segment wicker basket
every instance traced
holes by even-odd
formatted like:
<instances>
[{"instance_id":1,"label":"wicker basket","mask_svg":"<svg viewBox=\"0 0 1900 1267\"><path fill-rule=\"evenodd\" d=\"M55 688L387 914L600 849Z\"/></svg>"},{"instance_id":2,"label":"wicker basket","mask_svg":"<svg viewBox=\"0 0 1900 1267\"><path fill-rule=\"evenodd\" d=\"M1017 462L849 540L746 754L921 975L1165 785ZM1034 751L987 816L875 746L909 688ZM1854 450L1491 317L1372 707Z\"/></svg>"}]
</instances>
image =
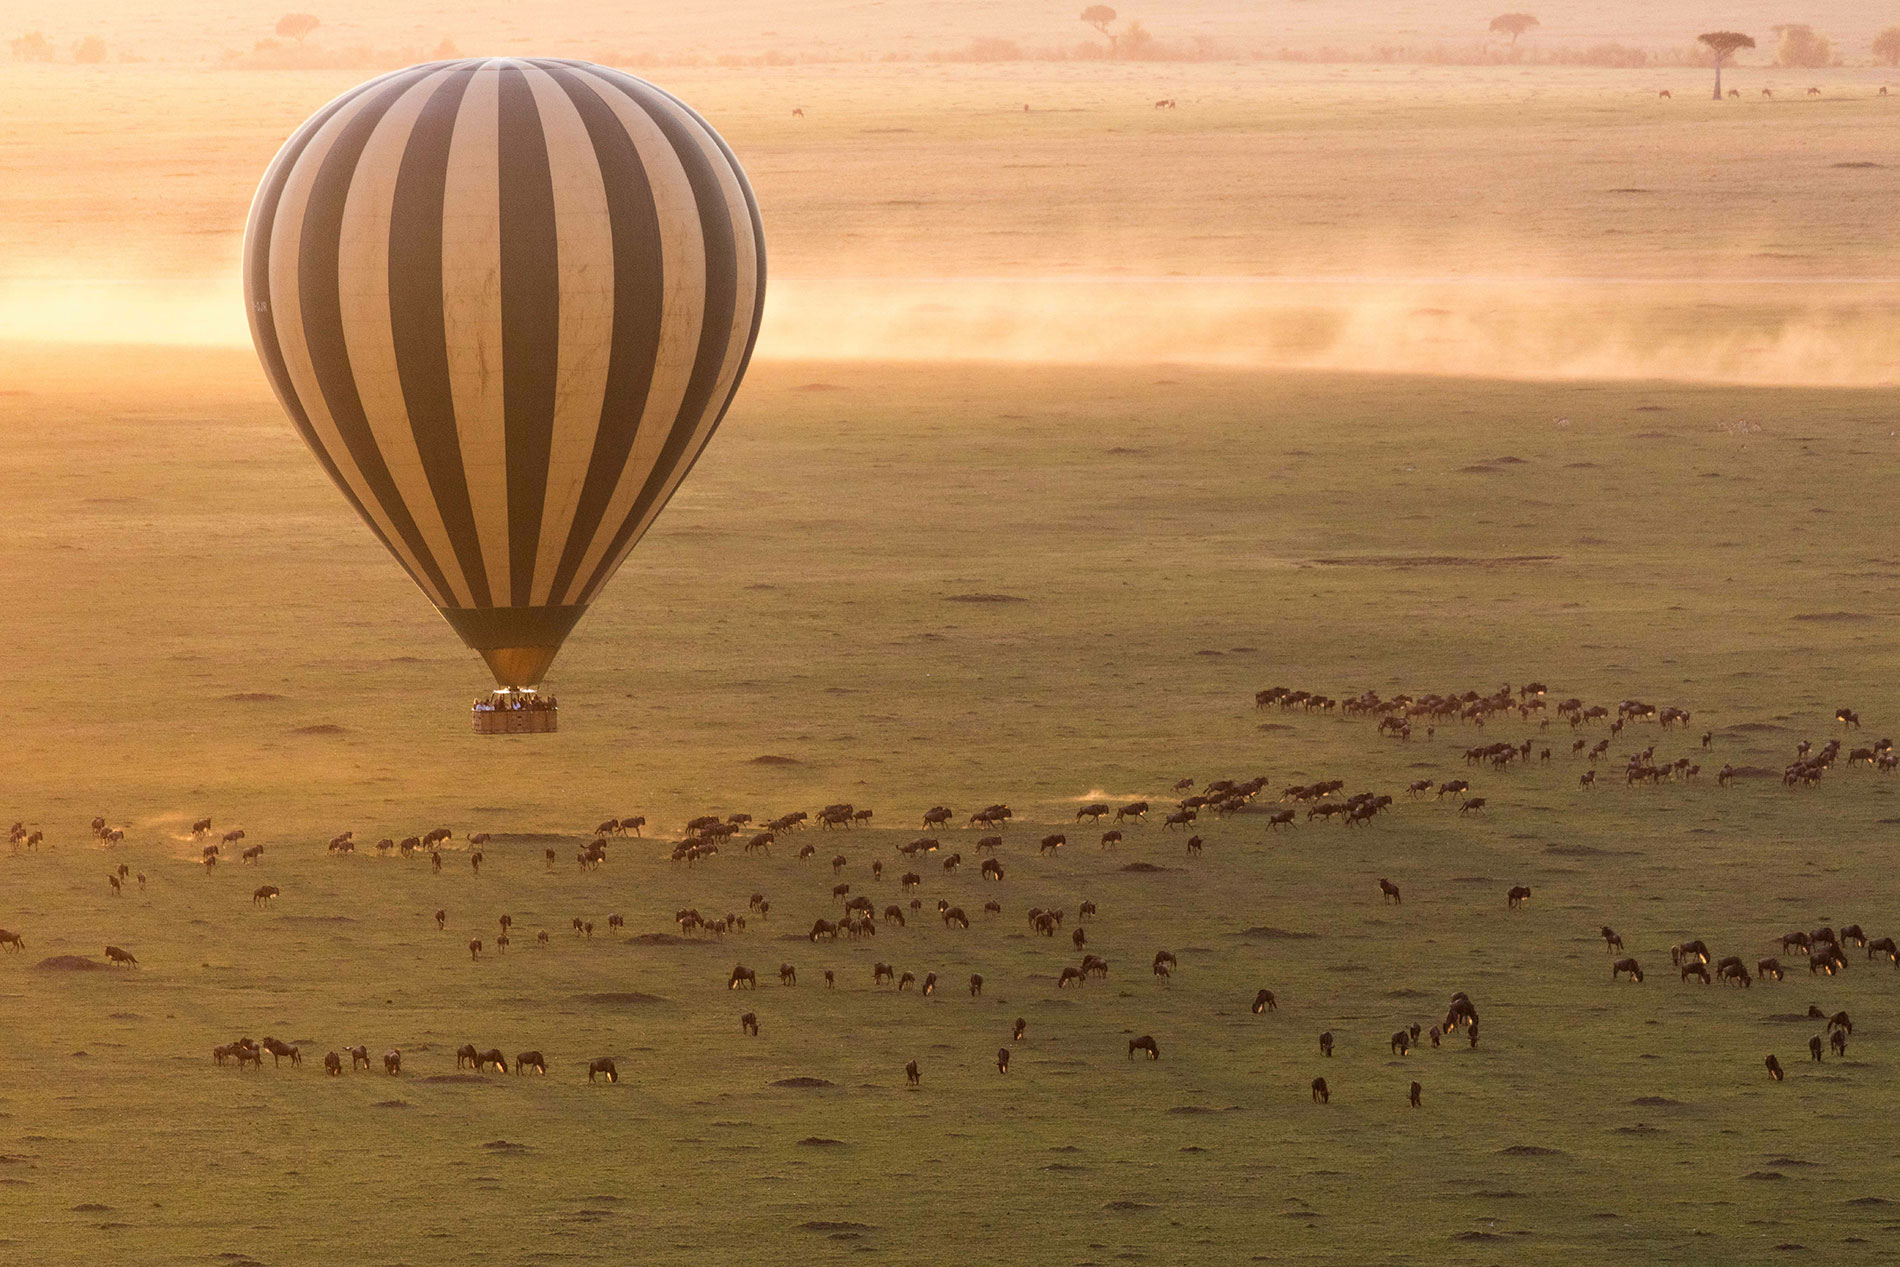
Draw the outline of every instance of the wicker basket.
<instances>
[{"instance_id":1,"label":"wicker basket","mask_svg":"<svg viewBox=\"0 0 1900 1267\"><path fill-rule=\"evenodd\" d=\"M506 735L552 733L558 731L558 708L551 704L525 708L498 708L492 709L472 708L471 714L474 733L486 735Z\"/></svg>"}]
</instances>

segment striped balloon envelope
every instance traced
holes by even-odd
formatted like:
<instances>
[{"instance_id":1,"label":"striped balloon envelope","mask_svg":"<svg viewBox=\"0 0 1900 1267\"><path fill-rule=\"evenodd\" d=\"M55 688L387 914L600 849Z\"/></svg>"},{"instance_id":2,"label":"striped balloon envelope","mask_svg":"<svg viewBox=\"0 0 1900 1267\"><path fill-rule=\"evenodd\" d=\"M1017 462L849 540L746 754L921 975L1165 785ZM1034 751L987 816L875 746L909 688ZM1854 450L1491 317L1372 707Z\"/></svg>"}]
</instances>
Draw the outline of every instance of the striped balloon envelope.
<instances>
[{"instance_id":1,"label":"striped balloon envelope","mask_svg":"<svg viewBox=\"0 0 1900 1267\"><path fill-rule=\"evenodd\" d=\"M352 506L504 688L538 684L570 630L662 510L717 428L744 373L759 327L765 280L764 239L756 200L732 151L701 117L667 92L619 71L571 60L491 58L423 64L359 85L316 113L288 140L267 171L251 207L244 250L244 283L254 344L286 413Z\"/></svg>"}]
</instances>

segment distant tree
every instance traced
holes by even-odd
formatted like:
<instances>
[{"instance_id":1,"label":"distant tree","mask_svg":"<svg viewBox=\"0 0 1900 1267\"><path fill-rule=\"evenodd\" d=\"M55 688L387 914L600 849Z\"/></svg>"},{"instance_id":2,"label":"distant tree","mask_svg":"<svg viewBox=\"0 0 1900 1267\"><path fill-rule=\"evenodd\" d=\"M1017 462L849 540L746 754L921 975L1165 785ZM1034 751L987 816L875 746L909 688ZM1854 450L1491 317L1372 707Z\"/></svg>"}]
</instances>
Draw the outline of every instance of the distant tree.
<instances>
[{"instance_id":1,"label":"distant tree","mask_svg":"<svg viewBox=\"0 0 1900 1267\"><path fill-rule=\"evenodd\" d=\"M1540 25L1539 19L1529 13L1507 13L1494 18L1489 25L1491 33L1508 34L1514 46L1521 35Z\"/></svg>"},{"instance_id":2,"label":"distant tree","mask_svg":"<svg viewBox=\"0 0 1900 1267\"><path fill-rule=\"evenodd\" d=\"M307 37L320 26L320 19L308 13L287 13L280 18L274 28L277 34L297 41L301 45Z\"/></svg>"},{"instance_id":3,"label":"distant tree","mask_svg":"<svg viewBox=\"0 0 1900 1267\"><path fill-rule=\"evenodd\" d=\"M54 48L41 31L29 31L21 36L10 41L11 50L15 59L26 62L51 62L54 57Z\"/></svg>"},{"instance_id":4,"label":"distant tree","mask_svg":"<svg viewBox=\"0 0 1900 1267\"><path fill-rule=\"evenodd\" d=\"M1830 41L1814 32L1811 26L1804 24L1786 24L1772 28L1778 39L1775 65L1793 68L1818 68L1830 65L1833 59L1833 51Z\"/></svg>"},{"instance_id":5,"label":"distant tree","mask_svg":"<svg viewBox=\"0 0 1900 1267\"><path fill-rule=\"evenodd\" d=\"M107 51L106 45L102 38L96 35L91 35L75 43L72 54L75 63L84 64L98 64L105 62Z\"/></svg>"},{"instance_id":6,"label":"distant tree","mask_svg":"<svg viewBox=\"0 0 1900 1267\"><path fill-rule=\"evenodd\" d=\"M1118 37L1109 31L1109 26L1117 19L1117 13L1113 8L1103 4L1094 4L1084 9L1080 15L1080 20L1093 27L1109 41L1111 55L1118 50Z\"/></svg>"},{"instance_id":7,"label":"distant tree","mask_svg":"<svg viewBox=\"0 0 1900 1267\"><path fill-rule=\"evenodd\" d=\"M1882 31L1872 42L1872 51L1878 63L1891 67L1900 65L1900 27L1889 27Z\"/></svg>"},{"instance_id":8,"label":"distant tree","mask_svg":"<svg viewBox=\"0 0 1900 1267\"><path fill-rule=\"evenodd\" d=\"M1756 47L1755 39L1745 34L1731 31L1717 31L1704 33L1698 36L1698 42L1710 48L1714 56L1715 74L1714 100L1722 100L1721 72L1724 62L1734 53L1742 49L1752 49Z\"/></svg>"}]
</instances>

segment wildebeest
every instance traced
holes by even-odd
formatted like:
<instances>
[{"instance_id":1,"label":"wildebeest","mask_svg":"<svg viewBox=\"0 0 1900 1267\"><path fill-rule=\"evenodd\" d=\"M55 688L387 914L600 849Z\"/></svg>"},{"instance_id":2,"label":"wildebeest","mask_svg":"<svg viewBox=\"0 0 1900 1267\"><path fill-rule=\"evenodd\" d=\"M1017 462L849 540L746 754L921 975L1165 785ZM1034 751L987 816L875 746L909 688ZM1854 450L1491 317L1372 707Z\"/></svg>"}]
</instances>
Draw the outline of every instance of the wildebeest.
<instances>
[{"instance_id":1,"label":"wildebeest","mask_svg":"<svg viewBox=\"0 0 1900 1267\"><path fill-rule=\"evenodd\" d=\"M1482 810L1487 805L1487 798L1483 797L1467 798L1461 802L1458 812L1462 815L1474 811Z\"/></svg>"},{"instance_id":2,"label":"wildebeest","mask_svg":"<svg viewBox=\"0 0 1900 1267\"><path fill-rule=\"evenodd\" d=\"M1620 936L1607 925L1600 928L1600 934L1606 942L1606 949L1611 951L1623 949L1623 942Z\"/></svg>"},{"instance_id":3,"label":"wildebeest","mask_svg":"<svg viewBox=\"0 0 1900 1267\"><path fill-rule=\"evenodd\" d=\"M1009 1048L1004 1047L997 1049L996 1064L999 1073L1007 1074L1009 1067L1011 1053Z\"/></svg>"},{"instance_id":4,"label":"wildebeest","mask_svg":"<svg viewBox=\"0 0 1900 1267\"><path fill-rule=\"evenodd\" d=\"M24 939L22 934L0 928L0 945L11 951L18 952L24 950Z\"/></svg>"},{"instance_id":5,"label":"wildebeest","mask_svg":"<svg viewBox=\"0 0 1900 1267\"><path fill-rule=\"evenodd\" d=\"M1727 983L1732 983L1747 987L1752 987L1752 978L1744 965L1739 960L1731 963L1726 963L1717 970L1717 977Z\"/></svg>"},{"instance_id":6,"label":"wildebeest","mask_svg":"<svg viewBox=\"0 0 1900 1267\"><path fill-rule=\"evenodd\" d=\"M1679 966L1692 958L1704 964L1710 962L1711 956L1705 943L1699 938L1677 944L1671 947L1672 964Z\"/></svg>"},{"instance_id":7,"label":"wildebeest","mask_svg":"<svg viewBox=\"0 0 1900 1267\"><path fill-rule=\"evenodd\" d=\"M1783 1080L1785 1075L1782 1067L1776 1056L1772 1053L1766 1056L1764 1064L1767 1071L1772 1080L1779 1082Z\"/></svg>"},{"instance_id":8,"label":"wildebeest","mask_svg":"<svg viewBox=\"0 0 1900 1267\"><path fill-rule=\"evenodd\" d=\"M1265 1012L1277 1010L1277 998L1272 990L1264 988L1258 991L1252 1005L1252 1014L1259 1015Z\"/></svg>"},{"instance_id":9,"label":"wildebeest","mask_svg":"<svg viewBox=\"0 0 1900 1267\"><path fill-rule=\"evenodd\" d=\"M1770 957L1758 960L1756 974L1763 979L1771 978L1779 982L1784 978L1784 971L1777 958Z\"/></svg>"},{"instance_id":10,"label":"wildebeest","mask_svg":"<svg viewBox=\"0 0 1900 1267\"><path fill-rule=\"evenodd\" d=\"M1416 1081L1412 1081L1410 1085L1409 1102L1411 1107L1417 1108L1421 1107L1422 1085Z\"/></svg>"},{"instance_id":11,"label":"wildebeest","mask_svg":"<svg viewBox=\"0 0 1900 1267\"><path fill-rule=\"evenodd\" d=\"M1139 800L1128 803L1115 811L1115 820L1118 824L1126 818L1133 818L1140 819L1144 818L1150 807L1148 802L1144 800Z\"/></svg>"},{"instance_id":12,"label":"wildebeest","mask_svg":"<svg viewBox=\"0 0 1900 1267\"><path fill-rule=\"evenodd\" d=\"M1328 1104L1330 1099L1330 1093L1326 1081L1323 1077L1316 1077L1310 1085L1313 1103Z\"/></svg>"},{"instance_id":13,"label":"wildebeest","mask_svg":"<svg viewBox=\"0 0 1900 1267\"><path fill-rule=\"evenodd\" d=\"M134 967L138 966L138 960L129 952L119 947L108 945L105 949L105 955L109 962Z\"/></svg>"},{"instance_id":14,"label":"wildebeest","mask_svg":"<svg viewBox=\"0 0 1900 1267\"><path fill-rule=\"evenodd\" d=\"M1329 1057L1333 1056L1334 1038L1330 1030L1320 1033L1319 1040L1319 1046L1323 1056Z\"/></svg>"},{"instance_id":15,"label":"wildebeest","mask_svg":"<svg viewBox=\"0 0 1900 1267\"><path fill-rule=\"evenodd\" d=\"M465 1066L474 1067L479 1057L479 1052L473 1043L461 1045L457 1052L457 1062L456 1067L459 1069Z\"/></svg>"},{"instance_id":16,"label":"wildebeest","mask_svg":"<svg viewBox=\"0 0 1900 1267\"><path fill-rule=\"evenodd\" d=\"M755 1013L749 1011L742 1014L740 1020L742 1032L757 1037L759 1032L757 1018Z\"/></svg>"},{"instance_id":17,"label":"wildebeest","mask_svg":"<svg viewBox=\"0 0 1900 1267\"><path fill-rule=\"evenodd\" d=\"M1866 948L1868 960L1872 960L1876 953L1885 954L1895 964L1896 968L1900 968L1900 946L1896 946L1895 940L1889 936L1868 941Z\"/></svg>"},{"instance_id":18,"label":"wildebeest","mask_svg":"<svg viewBox=\"0 0 1900 1267\"><path fill-rule=\"evenodd\" d=\"M1026 1019L1019 1017L1014 1023L1012 1041L1021 1042L1026 1032Z\"/></svg>"},{"instance_id":19,"label":"wildebeest","mask_svg":"<svg viewBox=\"0 0 1900 1267\"><path fill-rule=\"evenodd\" d=\"M1110 807L1103 803L1092 803L1079 808L1075 816L1075 821L1079 822L1086 818L1093 822L1110 813Z\"/></svg>"},{"instance_id":20,"label":"wildebeest","mask_svg":"<svg viewBox=\"0 0 1900 1267\"><path fill-rule=\"evenodd\" d=\"M1409 1054L1411 1039L1411 1035L1408 1030L1399 1030L1394 1033L1389 1041L1391 1050L1395 1054L1402 1056Z\"/></svg>"},{"instance_id":21,"label":"wildebeest","mask_svg":"<svg viewBox=\"0 0 1900 1267\"><path fill-rule=\"evenodd\" d=\"M1101 848L1105 850L1112 846L1120 843L1123 839L1123 833L1119 830L1111 830L1102 834L1100 841Z\"/></svg>"},{"instance_id":22,"label":"wildebeest","mask_svg":"<svg viewBox=\"0 0 1900 1267\"><path fill-rule=\"evenodd\" d=\"M980 997L983 985L983 977L979 974L972 973L969 979L969 989L971 997Z\"/></svg>"},{"instance_id":23,"label":"wildebeest","mask_svg":"<svg viewBox=\"0 0 1900 1267\"><path fill-rule=\"evenodd\" d=\"M288 1057L294 1067L301 1064L300 1050L296 1045L285 1043L267 1035L260 1044L263 1050L269 1052L273 1057L274 1066L280 1065L283 1058Z\"/></svg>"},{"instance_id":24,"label":"wildebeest","mask_svg":"<svg viewBox=\"0 0 1900 1267\"><path fill-rule=\"evenodd\" d=\"M1137 1051L1146 1052L1151 1060L1159 1060L1159 1049L1155 1039L1149 1034L1128 1041L1128 1055L1132 1059Z\"/></svg>"},{"instance_id":25,"label":"wildebeest","mask_svg":"<svg viewBox=\"0 0 1900 1267\"><path fill-rule=\"evenodd\" d=\"M1518 908L1522 906L1525 901L1531 897L1532 892L1529 887L1520 885L1510 889L1507 895L1507 907Z\"/></svg>"},{"instance_id":26,"label":"wildebeest","mask_svg":"<svg viewBox=\"0 0 1900 1267\"><path fill-rule=\"evenodd\" d=\"M1064 988L1072 984L1079 986L1085 983L1085 976L1079 968L1072 966L1064 966L1060 972L1057 984L1059 989Z\"/></svg>"},{"instance_id":27,"label":"wildebeest","mask_svg":"<svg viewBox=\"0 0 1900 1267\"><path fill-rule=\"evenodd\" d=\"M783 986L796 986L796 971L795 966L789 963L782 963L778 971L779 978Z\"/></svg>"},{"instance_id":28,"label":"wildebeest","mask_svg":"<svg viewBox=\"0 0 1900 1267\"><path fill-rule=\"evenodd\" d=\"M1387 879L1380 877L1378 884L1384 900L1389 903L1402 904L1402 898L1399 888Z\"/></svg>"},{"instance_id":29,"label":"wildebeest","mask_svg":"<svg viewBox=\"0 0 1900 1267\"><path fill-rule=\"evenodd\" d=\"M756 988L756 971L741 965L736 965L731 973L728 985L728 989L738 989L742 984L749 988Z\"/></svg>"},{"instance_id":30,"label":"wildebeest","mask_svg":"<svg viewBox=\"0 0 1900 1267\"><path fill-rule=\"evenodd\" d=\"M614 1061L609 1058L599 1058L590 1061L588 1072L589 1083L593 1083L597 1076L604 1077L610 1084L617 1083L617 1069Z\"/></svg>"},{"instance_id":31,"label":"wildebeest","mask_svg":"<svg viewBox=\"0 0 1900 1267\"><path fill-rule=\"evenodd\" d=\"M477 1066L478 1070L486 1069L491 1064L496 1066L499 1072L505 1073L509 1072L509 1065L504 1055L500 1049L489 1049L480 1053L477 1058Z\"/></svg>"},{"instance_id":32,"label":"wildebeest","mask_svg":"<svg viewBox=\"0 0 1900 1267\"><path fill-rule=\"evenodd\" d=\"M1056 852L1062 846L1066 844L1066 835L1062 833L1052 833L1042 838L1039 847L1039 852L1045 854Z\"/></svg>"},{"instance_id":33,"label":"wildebeest","mask_svg":"<svg viewBox=\"0 0 1900 1267\"><path fill-rule=\"evenodd\" d=\"M359 1065L366 1070L371 1069L371 1063L367 1047L363 1045L348 1047L344 1050L350 1055L352 1072Z\"/></svg>"},{"instance_id":34,"label":"wildebeest","mask_svg":"<svg viewBox=\"0 0 1900 1267\"><path fill-rule=\"evenodd\" d=\"M908 1085L917 1086L921 1081L920 1067L917 1061L913 1059L906 1063L905 1069Z\"/></svg>"},{"instance_id":35,"label":"wildebeest","mask_svg":"<svg viewBox=\"0 0 1900 1267\"><path fill-rule=\"evenodd\" d=\"M387 1074L392 1076L401 1074L401 1054L399 1050L391 1049L383 1054L383 1063Z\"/></svg>"},{"instance_id":36,"label":"wildebeest","mask_svg":"<svg viewBox=\"0 0 1900 1267\"><path fill-rule=\"evenodd\" d=\"M342 1075L342 1064L340 1054L332 1050L324 1056L324 1067L327 1075L338 1076Z\"/></svg>"},{"instance_id":37,"label":"wildebeest","mask_svg":"<svg viewBox=\"0 0 1900 1267\"><path fill-rule=\"evenodd\" d=\"M1850 1035L1853 1031L1853 1024L1848 1013L1844 1011L1839 1011L1826 1018L1828 1030L1839 1029Z\"/></svg>"},{"instance_id":38,"label":"wildebeest","mask_svg":"<svg viewBox=\"0 0 1900 1267\"><path fill-rule=\"evenodd\" d=\"M542 1053L536 1050L518 1053L516 1059L513 1072L518 1076L530 1069L541 1075L546 1075L546 1064Z\"/></svg>"},{"instance_id":39,"label":"wildebeest","mask_svg":"<svg viewBox=\"0 0 1900 1267\"><path fill-rule=\"evenodd\" d=\"M1680 969L1681 980L1685 983L1693 976L1697 977L1703 985L1711 984L1711 975L1705 962L1695 959L1682 962Z\"/></svg>"},{"instance_id":40,"label":"wildebeest","mask_svg":"<svg viewBox=\"0 0 1900 1267\"><path fill-rule=\"evenodd\" d=\"M1819 1062L1823 1061L1823 1039L1819 1034L1810 1038L1808 1045L1812 1062Z\"/></svg>"},{"instance_id":41,"label":"wildebeest","mask_svg":"<svg viewBox=\"0 0 1900 1267\"><path fill-rule=\"evenodd\" d=\"M1845 1031L1835 1030L1829 1034L1829 1045L1837 1057L1844 1057L1847 1044L1847 1035Z\"/></svg>"},{"instance_id":42,"label":"wildebeest","mask_svg":"<svg viewBox=\"0 0 1900 1267\"><path fill-rule=\"evenodd\" d=\"M472 960L478 960L483 949L483 944L480 938L471 939L468 945Z\"/></svg>"}]
</instances>

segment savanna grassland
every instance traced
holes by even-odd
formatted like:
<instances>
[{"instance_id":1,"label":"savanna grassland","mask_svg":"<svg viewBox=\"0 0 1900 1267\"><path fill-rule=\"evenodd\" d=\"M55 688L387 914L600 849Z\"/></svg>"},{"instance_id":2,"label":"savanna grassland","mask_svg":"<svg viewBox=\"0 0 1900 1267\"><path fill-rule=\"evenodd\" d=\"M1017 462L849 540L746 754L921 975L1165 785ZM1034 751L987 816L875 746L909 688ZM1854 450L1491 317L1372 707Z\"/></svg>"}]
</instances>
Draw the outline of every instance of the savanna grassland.
<instances>
[{"instance_id":1,"label":"savanna grassland","mask_svg":"<svg viewBox=\"0 0 1900 1267\"><path fill-rule=\"evenodd\" d=\"M723 128L757 183L785 293L736 408L696 472L555 665L559 736L478 740L465 715L485 676L329 488L222 327L150 330L152 345L12 340L0 347L0 557L10 706L0 811L47 833L41 851L0 854L0 923L28 942L0 959L0 1261L213 1262L905 1261L1728 1262L1893 1254L1900 972L1851 956L1845 975L1740 989L1677 984L1666 947L1689 936L1754 963L1789 929L1848 923L1900 936L1900 779L1837 766L1812 790L1712 775L1722 763L1777 771L1846 704L1866 719L1850 746L1898 731L1892 300L1893 221L1888 119L1867 72L1833 72L1821 100L1695 101L1703 72L1613 74L1200 67L1106 67L785 70L661 77ZM0 73L5 102L50 101L42 133L8 133L1 233L10 274L216 285L254 179L280 136L350 78L126 69L165 108L128 127L73 68ZM1140 357L1119 342L1166 275L1383 278L1437 288L1426 312L1355 344L1355 305L1299 298L1300 340ZM1253 709L1258 688L1437 693L1533 680L1608 706L1630 696L1693 710L1688 731L1624 730L1590 790L1563 723L1509 720L1380 740L1371 721ZM905 311L945 303L914 279L1122 278L1091 343L1064 357L960 315L925 359L862 314L827 361L810 335L840 278ZM925 808L1012 804L1000 884L975 875L974 830L938 832L963 871L923 858L920 916L860 943L807 941L838 880L886 905ZM1255 810L1199 825L1201 856L1153 818L1110 852L1070 820L1087 800L1167 799L1175 779L1270 778ZM787 836L768 859L729 851L689 869L665 857L690 815L811 810L837 800L875 809L875 828ZM1329 777L1398 799L1373 827L1264 827L1279 788ZM485 866L325 853L331 835L406 836L437 826L492 833ZM1436 1021L1460 988L1483 1014L1483 1042L1389 1055L1392 1030ZM547 1053L549 1076L446 1081L461 1043ZM208 1054L241 1033L301 1043L304 1066L239 1073ZM1629 788L1611 774L1648 743L1702 763L1700 781ZM204 872L187 825L206 813L266 852ZM754 892L773 904L741 934L673 939L675 910L742 911ZM356 1043L403 1050L405 1075L322 1076L321 1053ZM598 872L570 861L600 819L638 812L659 840L614 840ZM1806 1062L1810 1002L1855 1017L1846 1059ZM1080 901L1109 979L1057 991ZM1555 758L1499 773L1464 765L1467 745L1527 737ZM1401 795L1424 777L1471 779L1485 811ZM1597 926L1608 923L1650 976L1612 984ZM36 963L129 948L139 969L59 973ZM935 997L871 986L874 961L942 979ZM1030 935L1031 905L1070 911L1057 940ZM1386 351L1352 372L1306 348ZM1620 279L1583 297L1541 288L1552 278ZM114 898L105 875L122 862L148 881ZM966 932L931 917L940 897L973 913ZM127 832L111 850L87 838L95 814ZM618 1086L586 1083L594 1056L618 1060ZM756 994L724 988L734 962L759 971ZM1148 1033L1163 1059L1126 1059Z\"/></svg>"}]
</instances>

